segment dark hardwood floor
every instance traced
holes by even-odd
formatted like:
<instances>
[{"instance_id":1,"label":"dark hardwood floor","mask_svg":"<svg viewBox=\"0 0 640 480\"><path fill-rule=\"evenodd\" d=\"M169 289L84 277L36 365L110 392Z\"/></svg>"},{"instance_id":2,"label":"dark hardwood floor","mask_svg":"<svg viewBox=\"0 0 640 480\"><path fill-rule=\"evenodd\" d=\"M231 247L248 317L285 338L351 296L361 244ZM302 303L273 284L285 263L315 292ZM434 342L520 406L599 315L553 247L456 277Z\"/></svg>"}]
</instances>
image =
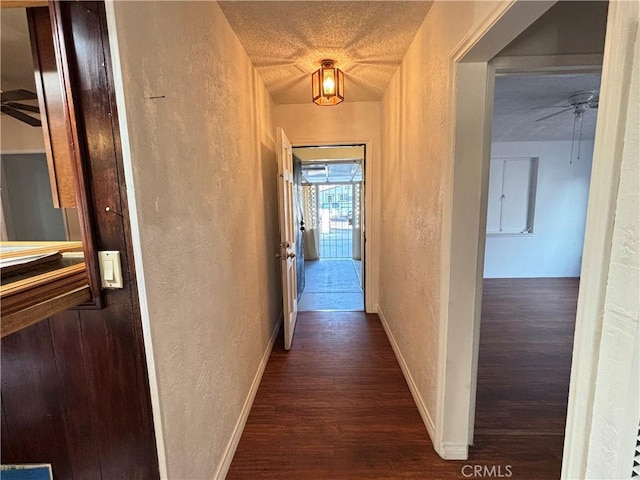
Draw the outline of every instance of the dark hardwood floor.
<instances>
[{"instance_id":1,"label":"dark hardwood floor","mask_svg":"<svg viewBox=\"0 0 640 480\"><path fill-rule=\"evenodd\" d=\"M284 352L281 338L274 348L227 478L236 479L292 478L299 479L449 479L482 478L469 475L474 465L495 467L494 474L527 480L559 478L566 393L562 407L560 394L568 384L575 299L572 307L569 299L577 288L577 281L554 280L549 287L510 280L505 285L491 279L485 286L485 315L483 319L479 375L477 436L468 461L444 461L435 452L387 338L377 316L356 312L300 312L292 351ZM552 299L544 301L534 298L549 291ZM502 286L507 286L507 296L502 295ZM501 305L511 313L502 314Z\"/></svg>"},{"instance_id":2,"label":"dark hardwood floor","mask_svg":"<svg viewBox=\"0 0 640 480\"><path fill-rule=\"evenodd\" d=\"M560 476L577 302L579 278L544 278L540 279L484 279L484 288L480 340L475 432L475 446L508 444L512 441L529 441L542 447L540 459L547 463L552 479Z\"/></svg>"}]
</instances>

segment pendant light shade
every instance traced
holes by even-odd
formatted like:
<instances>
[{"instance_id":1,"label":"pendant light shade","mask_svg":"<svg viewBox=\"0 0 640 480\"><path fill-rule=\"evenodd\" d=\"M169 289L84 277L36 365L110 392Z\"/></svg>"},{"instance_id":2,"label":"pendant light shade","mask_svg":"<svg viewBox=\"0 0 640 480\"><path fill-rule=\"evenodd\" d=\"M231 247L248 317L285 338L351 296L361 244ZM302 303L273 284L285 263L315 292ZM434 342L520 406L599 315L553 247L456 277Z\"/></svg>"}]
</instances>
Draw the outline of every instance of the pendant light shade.
<instances>
[{"instance_id":1,"label":"pendant light shade","mask_svg":"<svg viewBox=\"0 0 640 480\"><path fill-rule=\"evenodd\" d=\"M312 94L313 102L322 106L327 106L336 105L344 100L344 73L339 69L334 67L334 62L331 60L323 60L321 63L321 68L312 74Z\"/></svg>"}]
</instances>

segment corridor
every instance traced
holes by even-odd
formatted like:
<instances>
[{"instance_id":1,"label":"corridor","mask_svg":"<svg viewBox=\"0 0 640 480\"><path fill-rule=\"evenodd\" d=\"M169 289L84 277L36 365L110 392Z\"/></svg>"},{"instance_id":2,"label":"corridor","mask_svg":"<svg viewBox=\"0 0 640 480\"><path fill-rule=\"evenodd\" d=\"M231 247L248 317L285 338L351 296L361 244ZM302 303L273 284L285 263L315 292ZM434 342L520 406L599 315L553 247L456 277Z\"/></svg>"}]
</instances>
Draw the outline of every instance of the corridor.
<instances>
[{"instance_id":1,"label":"corridor","mask_svg":"<svg viewBox=\"0 0 640 480\"><path fill-rule=\"evenodd\" d=\"M277 478L312 479L463 479L473 466L500 467L503 475L509 465L512 478L549 479L559 477L560 459L555 442L549 442L547 437L498 437L480 436L467 461L446 461L437 456L378 316L361 312L300 312L292 348L289 352L284 351L282 339L278 339L269 360L245 428L227 476L228 480Z\"/></svg>"},{"instance_id":2,"label":"corridor","mask_svg":"<svg viewBox=\"0 0 640 480\"><path fill-rule=\"evenodd\" d=\"M277 341L268 363L250 415L230 469L227 479L285 478L308 479L396 478L409 475L424 478L441 478L458 473L460 466L441 461L434 451L417 409L378 317L360 312L304 312L299 314L293 346L289 352L284 351L281 340Z\"/></svg>"}]
</instances>

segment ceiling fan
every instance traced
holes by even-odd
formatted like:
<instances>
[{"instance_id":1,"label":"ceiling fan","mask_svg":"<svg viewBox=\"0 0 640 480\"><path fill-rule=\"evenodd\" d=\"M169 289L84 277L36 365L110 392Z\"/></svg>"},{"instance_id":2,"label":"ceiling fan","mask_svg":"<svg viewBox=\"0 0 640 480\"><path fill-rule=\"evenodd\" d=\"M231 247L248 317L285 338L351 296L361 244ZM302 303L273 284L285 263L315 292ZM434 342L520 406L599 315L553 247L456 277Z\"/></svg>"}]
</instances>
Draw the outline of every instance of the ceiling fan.
<instances>
[{"instance_id":1,"label":"ceiling fan","mask_svg":"<svg viewBox=\"0 0 640 480\"><path fill-rule=\"evenodd\" d=\"M542 121L572 110L576 117L582 116L587 109L597 109L599 101L598 90L581 90L569 94L566 101L567 103L562 105L558 105L532 108L533 109L538 109L561 108L562 110L540 118L535 121Z\"/></svg>"},{"instance_id":2,"label":"ceiling fan","mask_svg":"<svg viewBox=\"0 0 640 480\"><path fill-rule=\"evenodd\" d=\"M22 89L16 89L18 90L0 91L0 111L16 119L35 127L39 127L42 125L41 120L23 112L40 113L39 107L23 103L17 103L26 101L37 100L37 95L30 91Z\"/></svg>"},{"instance_id":3,"label":"ceiling fan","mask_svg":"<svg viewBox=\"0 0 640 480\"><path fill-rule=\"evenodd\" d=\"M572 139L571 156L570 165L572 162L577 122L580 126L578 144L577 159L580 159L580 151L584 113L589 109L597 109L599 102L599 92L596 90L579 90L568 95L566 104L544 107L535 107L531 109L537 109L561 108L561 110L537 119L536 122L540 122L572 110L574 115L574 121Z\"/></svg>"}]
</instances>

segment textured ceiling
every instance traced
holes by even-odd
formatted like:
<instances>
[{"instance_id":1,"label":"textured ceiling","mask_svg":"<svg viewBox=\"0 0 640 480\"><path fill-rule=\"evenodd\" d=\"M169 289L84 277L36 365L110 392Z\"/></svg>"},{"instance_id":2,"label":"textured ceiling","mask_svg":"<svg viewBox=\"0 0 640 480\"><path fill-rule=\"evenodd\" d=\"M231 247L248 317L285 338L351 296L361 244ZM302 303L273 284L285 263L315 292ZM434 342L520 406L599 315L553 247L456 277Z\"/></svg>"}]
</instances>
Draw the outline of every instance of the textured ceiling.
<instances>
[{"instance_id":1,"label":"textured ceiling","mask_svg":"<svg viewBox=\"0 0 640 480\"><path fill-rule=\"evenodd\" d=\"M276 103L308 103L311 99L311 73L319 68L321 59L332 58L345 74L345 101L378 101L403 58L432 3L423 1L221 1L220 6Z\"/></svg>"},{"instance_id":2,"label":"textured ceiling","mask_svg":"<svg viewBox=\"0 0 640 480\"><path fill-rule=\"evenodd\" d=\"M515 141L556 141L572 139L575 116L571 110L548 119L537 122L537 119L563 110L559 108L531 109L535 107L549 107L567 104L567 95L579 90L600 90L600 74L580 74L572 75L504 76L496 78L493 131L493 140L498 142ZM594 139L597 109L587 109L584 118L582 139Z\"/></svg>"},{"instance_id":3,"label":"textured ceiling","mask_svg":"<svg viewBox=\"0 0 640 480\"><path fill-rule=\"evenodd\" d=\"M222 7L240 38L277 103L310 103L310 73L317 68L318 61L327 56L337 58L347 77L347 101L375 101L379 99L431 4L424 2L320 2L222 2ZM530 108L565 104L567 95L578 90L600 89L600 74L572 75L508 76L496 78L493 136L494 141L539 141L572 140L574 115L570 111L540 122L534 120L559 110ZM0 86L3 90L22 88L35 91L33 69L25 9L3 9L0 16L1 53ZM587 110L584 117L583 139L594 139L596 110ZM316 28L311 19L320 6L324 13Z\"/></svg>"}]
</instances>

